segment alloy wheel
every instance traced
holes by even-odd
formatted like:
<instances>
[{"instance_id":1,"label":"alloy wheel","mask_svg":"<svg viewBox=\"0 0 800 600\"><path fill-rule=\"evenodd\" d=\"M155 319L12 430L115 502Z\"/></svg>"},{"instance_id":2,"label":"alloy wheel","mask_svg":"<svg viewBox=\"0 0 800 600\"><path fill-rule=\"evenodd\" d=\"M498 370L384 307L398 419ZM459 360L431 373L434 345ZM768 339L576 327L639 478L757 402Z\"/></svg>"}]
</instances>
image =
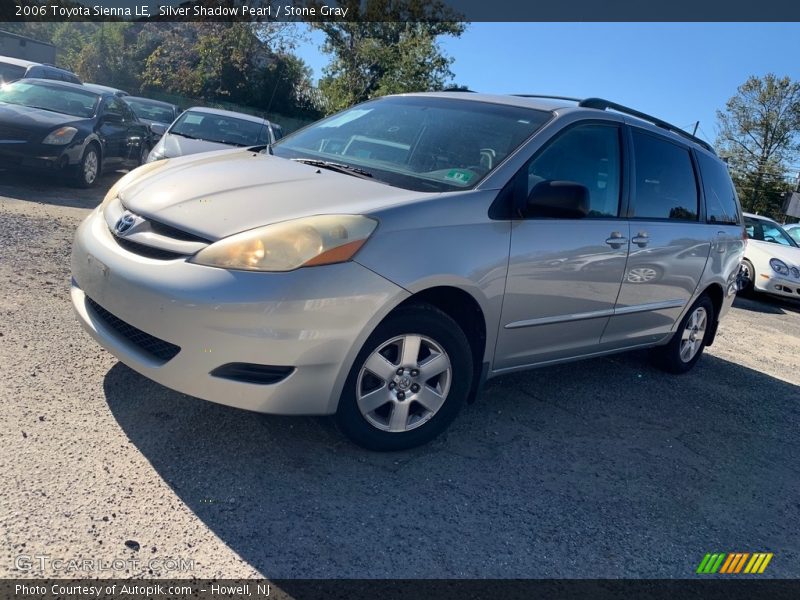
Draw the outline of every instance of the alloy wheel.
<instances>
[{"instance_id":1,"label":"alloy wheel","mask_svg":"<svg viewBox=\"0 0 800 600\"><path fill-rule=\"evenodd\" d=\"M428 337L415 334L406 334L386 341L370 354L360 370L356 385L356 398L358 407L363 417L373 426L381 430L400 433L417 428L433 418L446 401L452 381L452 365L449 357L440 344Z\"/></svg>"},{"instance_id":2,"label":"alloy wheel","mask_svg":"<svg viewBox=\"0 0 800 600\"><path fill-rule=\"evenodd\" d=\"M696 308L688 319L681 338L680 353L681 360L685 363L690 362L695 356L703 345L708 321L708 316L705 308L701 306Z\"/></svg>"}]
</instances>

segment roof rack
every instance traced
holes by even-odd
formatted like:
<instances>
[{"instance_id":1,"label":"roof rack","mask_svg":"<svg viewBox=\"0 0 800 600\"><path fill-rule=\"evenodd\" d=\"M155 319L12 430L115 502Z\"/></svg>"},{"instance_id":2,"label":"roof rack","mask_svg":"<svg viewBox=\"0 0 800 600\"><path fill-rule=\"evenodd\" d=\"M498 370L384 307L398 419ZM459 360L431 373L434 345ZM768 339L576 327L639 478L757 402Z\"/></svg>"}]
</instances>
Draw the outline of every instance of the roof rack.
<instances>
[{"instance_id":1,"label":"roof rack","mask_svg":"<svg viewBox=\"0 0 800 600\"><path fill-rule=\"evenodd\" d=\"M680 128L658 118L614 102L609 101L601 98L587 98L578 102L578 106L588 108L593 108L601 110L606 110L608 109L633 116L651 123L659 127L677 134L698 144L713 153L714 149L709 143L687 132Z\"/></svg>"},{"instance_id":2,"label":"roof rack","mask_svg":"<svg viewBox=\"0 0 800 600\"><path fill-rule=\"evenodd\" d=\"M532 98L538 98L547 99L562 100L571 101L580 103L582 100L578 98L563 96L554 95L532 94L510 94L515 97Z\"/></svg>"}]
</instances>

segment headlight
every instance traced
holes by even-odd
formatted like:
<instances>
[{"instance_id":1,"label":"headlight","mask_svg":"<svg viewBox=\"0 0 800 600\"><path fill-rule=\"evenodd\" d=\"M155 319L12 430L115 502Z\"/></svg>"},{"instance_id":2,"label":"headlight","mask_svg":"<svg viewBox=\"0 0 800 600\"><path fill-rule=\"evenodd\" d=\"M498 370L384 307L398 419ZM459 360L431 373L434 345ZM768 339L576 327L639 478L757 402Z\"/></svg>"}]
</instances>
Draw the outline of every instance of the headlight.
<instances>
[{"instance_id":1,"label":"headlight","mask_svg":"<svg viewBox=\"0 0 800 600\"><path fill-rule=\"evenodd\" d=\"M77 133L77 129L73 127L62 127L53 131L45 137L42 143L49 145L65 145L70 143Z\"/></svg>"},{"instance_id":2,"label":"headlight","mask_svg":"<svg viewBox=\"0 0 800 600\"><path fill-rule=\"evenodd\" d=\"M196 254L190 261L197 264L228 269L280 272L293 270L302 267L338 263L350 260L371 235L377 225L376 221L367 217L355 215L319 215L269 225L231 236L214 243Z\"/></svg>"},{"instance_id":3,"label":"headlight","mask_svg":"<svg viewBox=\"0 0 800 600\"><path fill-rule=\"evenodd\" d=\"M776 272L784 276L788 276L790 271L787 265L782 261L773 257L769 262L771 268Z\"/></svg>"}]
</instances>

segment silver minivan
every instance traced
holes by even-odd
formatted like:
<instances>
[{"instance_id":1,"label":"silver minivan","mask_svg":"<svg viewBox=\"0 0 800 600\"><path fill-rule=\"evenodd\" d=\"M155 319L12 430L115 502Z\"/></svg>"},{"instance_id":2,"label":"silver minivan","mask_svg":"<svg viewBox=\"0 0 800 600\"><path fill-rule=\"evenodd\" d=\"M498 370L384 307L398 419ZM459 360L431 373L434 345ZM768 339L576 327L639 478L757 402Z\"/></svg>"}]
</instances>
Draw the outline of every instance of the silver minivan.
<instances>
[{"instance_id":1,"label":"silver minivan","mask_svg":"<svg viewBox=\"0 0 800 600\"><path fill-rule=\"evenodd\" d=\"M719 321L733 302L744 245L741 210L726 167L707 144L656 118L605 100L504 96L449 92L393 96L367 102L314 124L269 146L213 152L149 163L123 177L77 230L72 257L72 300L80 322L96 340L131 368L166 386L203 399L259 412L293 415L334 415L339 427L356 442L371 449L394 450L423 444L443 430L488 378L525 369L650 346L659 365L674 374L689 371L713 341Z\"/></svg>"}]
</instances>

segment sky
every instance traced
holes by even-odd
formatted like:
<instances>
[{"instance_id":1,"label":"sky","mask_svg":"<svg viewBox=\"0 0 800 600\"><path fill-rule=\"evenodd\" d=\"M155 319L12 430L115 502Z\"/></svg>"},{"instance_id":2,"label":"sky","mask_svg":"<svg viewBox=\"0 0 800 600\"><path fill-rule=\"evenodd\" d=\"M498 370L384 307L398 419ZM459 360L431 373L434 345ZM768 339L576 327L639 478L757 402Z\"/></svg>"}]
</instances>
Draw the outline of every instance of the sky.
<instances>
[{"instance_id":1,"label":"sky","mask_svg":"<svg viewBox=\"0 0 800 600\"><path fill-rule=\"evenodd\" d=\"M603 97L653 115L691 131L696 121L700 121L698 136L713 142L716 136L716 113L750 75L763 75L770 72L800 81L800 23L472 23L460 38L441 38L440 44L445 53L453 58L454 83L485 93L536 93L582 97ZM297 52L312 69L316 82L329 58L318 50L324 36L314 31Z\"/></svg>"}]
</instances>

